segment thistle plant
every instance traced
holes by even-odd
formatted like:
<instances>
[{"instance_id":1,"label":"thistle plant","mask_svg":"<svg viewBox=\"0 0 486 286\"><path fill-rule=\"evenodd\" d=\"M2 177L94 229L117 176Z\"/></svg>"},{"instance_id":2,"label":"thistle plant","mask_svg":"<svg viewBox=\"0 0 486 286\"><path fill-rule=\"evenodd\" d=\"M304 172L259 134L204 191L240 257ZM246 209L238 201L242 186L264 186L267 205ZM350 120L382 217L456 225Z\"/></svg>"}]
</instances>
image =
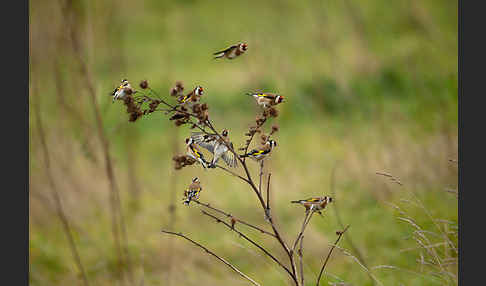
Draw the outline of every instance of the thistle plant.
<instances>
[{"instance_id":1,"label":"thistle plant","mask_svg":"<svg viewBox=\"0 0 486 286\"><path fill-rule=\"evenodd\" d=\"M303 243L305 230L315 212L320 213L333 199L327 196L298 201L304 206L304 219L301 227L292 243L285 240L277 224L273 213L270 199L271 185L271 173L268 171L266 186L263 186L264 170L264 163L268 158L277 143L274 138L280 129L278 125L266 126L270 118L277 118L279 114L276 104L261 108L254 121L245 134L246 138L245 144L237 149L227 138L228 132L234 136L231 130L224 129L221 133L211 118L208 104L200 101L204 98L203 87L197 87L189 94L184 95L184 84L178 81L165 98L151 88L146 80L142 80L138 88L119 86L123 91L123 96L118 98L126 107L130 122L136 122L139 118L155 112L161 112L177 127L185 125L196 132L197 136L188 136L185 141L188 152L184 154L174 154L173 159L176 171L191 165L195 172L192 184L184 192L184 204L189 207L196 205L203 207L202 214L223 225L230 231L236 232L241 237L257 248L287 273L290 282L294 285L303 286L305 280L303 268ZM196 175L203 168L210 172L219 169L247 185L257 198L262 212L262 219L270 228L261 227L236 217L229 212L213 205L199 200L204 182L199 182ZM287 258L280 259L261 244L251 239L240 229L239 225L243 225L263 235L271 237L281 248ZM254 285L261 285L241 271L235 266L206 247L183 234L169 230L162 230L162 233L176 236L182 238L201 248L207 253L213 256ZM206 147L215 157L219 150L225 153L221 156L226 163L226 167L214 160L211 162L199 151L198 146ZM248 158L253 159L259 166L258 180L252 175L248 167ZM323 271L332 253L333 247L327 256L322 266L320 274L316 279L316 284L319 285ZM338 238L337 243L349 226L337 232ZM257 143L260 147L250 148L252 143ZM209 142L218 142L220 148L216 147ZM243 174L233 171L242 168ZM264 96L264 94L256 94L253 96ZM229 164L230 160L234 160L234 164ZM209 193L202 196L210 197Z\"/></svg>"}]
</instances>

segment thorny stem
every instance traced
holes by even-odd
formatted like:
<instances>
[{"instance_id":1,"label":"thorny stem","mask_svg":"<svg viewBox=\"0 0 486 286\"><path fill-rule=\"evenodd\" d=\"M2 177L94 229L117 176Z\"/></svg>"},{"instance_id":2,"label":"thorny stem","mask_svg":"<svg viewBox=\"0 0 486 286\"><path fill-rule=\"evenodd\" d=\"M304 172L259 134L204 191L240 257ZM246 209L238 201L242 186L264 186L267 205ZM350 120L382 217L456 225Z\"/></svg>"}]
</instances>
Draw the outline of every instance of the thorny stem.
<instances>
[{"instance_id":1,"label":"thorny stem","mask_svg":"<svg viewBox=\"0 0 486 286\"><path fill-rule=\"evenodd\" d=\"M344 233L345 233L350 226L349 224L345 229L339 232L339 235L336 241L331 248L320 271L319 275L317 279L316 286L319 286L319 283L323 272L333 251L339 241Z\"/></svg>"},{"instance_id":2,"label":"thorny stem","mask_svg":"<svg viewBox=\"0 0 486 286\"><path fill-rule=\"evenodd\" d=\"M203 214L213 218L214 219L219 223L222 223L231 230L237 233L242 237L261 250L268 256L273 260L280 266L288 273L292 276L292 274L289 269L282 264L282 263L266 250L261 246L249 238L244 234L236 229L236 228L225 222L213 215L203 210L202 211Z\"/></svg>"},{"instance_id":3,"label":"thorny stem","mask_svg":"<svg viewBox=\"0 0 486 286\"><path fill-rule=\"evenodd\" d=\"M207 208L215 211L229 218L233 217L236 221L254 229L260 231L258 232L264 233L273 237L275 237L275 235L258 227L246 222L239 219L235 217L231 214L224 211L216 208L212 206L208 203L203 203L199 201L195 200L194 202Z\"/></svg>"},{"instance_id":4,"label":"thorny stem","mask_svg":"<svg viewBox=\"0 0 486 286\"><path fill-rule=\"evenodd\" d=\"M187 240L197 246L201 248L207 253L213 256L222 262L230 268L241 276L250 281L253 285L260 286L260 284L259 284L242 272L235 267L224 259L214 253L207 248L195 241L186 236L181 233L172 232L170 231L163 230L160 232L173 235L181 237Z\"/></svg>"}]
</instances>

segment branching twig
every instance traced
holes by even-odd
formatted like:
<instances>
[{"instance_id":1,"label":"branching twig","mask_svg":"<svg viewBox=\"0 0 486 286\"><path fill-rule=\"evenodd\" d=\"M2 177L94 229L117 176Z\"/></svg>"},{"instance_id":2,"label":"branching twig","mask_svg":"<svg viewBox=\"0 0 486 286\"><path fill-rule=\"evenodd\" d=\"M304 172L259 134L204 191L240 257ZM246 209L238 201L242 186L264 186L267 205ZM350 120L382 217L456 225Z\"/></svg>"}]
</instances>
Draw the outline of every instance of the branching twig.
<instances>
[{"instance_id":1,"label":"branching twig","mask_svg":"<svg viewBox=\"0 0 486 286\"><path fill-rule=\"evenodd\" d=\"M231 230L237 233L242 237L261 250L268 256L273 260L280 266L288 273L292 276L292 274L288 268L286 267L277 259L260 245L252 240L244 234L236 229L233 225L233 227L229 224L220 219L213 215L203 210L202 211L203 214L213 218L214 219L219 223L222 223Z\"/></svg>"},{"instance_id":2,"label":"branching twig","mask_svg":"<svg viewBox=\"0 0 486 286\"><path fill-rule=\"evenodd\" d=\"M336 233L338 233L338 237L336 241L332 247L331 248L320 271L319 275L317 279L316 286L319 286L319 283L323 272L333 251L339 241L344 233L346 232L349 227L349 225L343 230Z\"/></svg>"},{"instance_id":3,"label":"branching twig","mask_svg":"<svg viewBox=\"0 0 486 286\"><path fill-rule=\"evenodd\" d=\"M312 211L307 211L302 225L301 230L297 237L297 238L294 243L292 248L292 252L295 252L295 250L299 241L303 235L306 227L309 222L310 221L312 216L314 212Z\"/></svg>"},{"instance_id":4,"label":"branching twig","mask_svg":"<svg viewBox=\"0 0 486 286\"><path fill-rule=\"evenodd\" d=\"M201 248L209 254L213 256L222 262L230 268L241 276L248 280L254 285L260 286L260 284L256 282L224 259L214 253L207 248L193 240L186 236L181 233L172 232L170 231L163 230L160 232L173 235L181 237L189 241L195 245Z\"/></svg>"},{"instance_id":5,"label":"branching twig","mask_svg":"<svg viewBox=\"0 0 486 286\"><path fill-rule=\"evenodd\" d=\"M195 200L194 202L205 207L215 211L229 218L234 218L236 221L245 225L259 231L259 232L275 237L275 236L273 233L266 231L261 228L241 220L235 217L231 214L224 211L216 208L212 206L209 204L203 203L199 201Z\"/></svg>"}]
</instances>

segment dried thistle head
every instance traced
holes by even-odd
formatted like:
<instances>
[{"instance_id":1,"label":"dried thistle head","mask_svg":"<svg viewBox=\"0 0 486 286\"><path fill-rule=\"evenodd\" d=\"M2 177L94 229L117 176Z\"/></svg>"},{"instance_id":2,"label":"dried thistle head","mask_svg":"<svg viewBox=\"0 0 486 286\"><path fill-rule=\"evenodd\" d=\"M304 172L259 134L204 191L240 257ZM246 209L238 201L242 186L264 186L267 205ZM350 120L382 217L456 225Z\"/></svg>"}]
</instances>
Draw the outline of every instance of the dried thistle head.
<instances>
[{"instance_id":1,"label":"dried thistle head","mask_svg":"<svg viewBox=\"0 0 486 286\"><path fill-rule=\"evenodd\" d=\"M264 123L266 119L265 117L257 116L255 120L257 125L258 125L258 126L263 124Z\"/></svg>"},{"instance_id":2,"label":"dried thistle head","mask_svg":"<svg viewBox=\"0 0 486 286\"><path fill-rule=\"evenodd\" d=\"M197 113L196 114L201 112L202 111L201 104L194 104L192 107L192 108L193 113Z\"/></svg>"},{"instance_id":3,"label":"dried thistle head","mask_svg":"<svg viewBox=\"0 0 486 286\"><path fill-rule=\"evenodd\" d=\"M175 155L172 159L175 163L175 164L174 168L177 170L181 169L186 166L194 164L197 161L192 158L186 155Z\"/></svg>"},{"instance_id":4,"label":"dried thistle head","mask_svg":"<svg viewBox=\"0 0 486 286\"><path fill-rule=\"evenodd\" d=\"M260 136L262 145L266 143L268 140L269 138L270 137L264 134L260 134L262 135Z\"/></svg>"},{"instance_id":5,"label":"dried thistle head","mask_svg":"<svg viewBox=\"0 0 486 286\"><path fill-rule=\"evenodd\" d=\"M275 124L275 125L272 126L272 130L270 134L272 135L273 134L279 131L279 126Z\"/></svg>"},{"instance_id":6,"label":"dried thistle head","mask_svg":"<svg viewBox=\"0 0 486 286\"><path fill-rule=\"evenodd\" d=\"M176 81L175 86L175 88L179 91L183 91L184 89L183 83L180 81Z\"/></svg>"},{"instance_id":7,"label":"dried thistle head","mask_svg":"<svg viewBox=\"0 0 486 286\"><path fill-rule=\"evenodd\" d=\"M139 85L141 87L139 88L146 89L148 88L148 81L146 80L142 80Z\"/></svg>"},{"instance_id":8,"label":"dried thistle head","mask_svg":"<svg viewBox=\"0 0 486 286\"><path fill-rule=\"evenodd\" d=\"M129 87L124 87L124 90L125 94L130 95L132 95L134 92L135 91L131 88Z\"/></svg>"},{"instance_id":9,"label":"dried thistle head","mask_svg":"<svg viewBox=\"0 0 486 286\"><path fill-rule=\"evenodd\" d=\"M178 127L182 125L187 123L187 121L183 119L179 119L175 121L175 126Z\"/></svg>"},{"instance_id":10,"label":"dried thistle head","mask_svg":"<svg viewBox=\"0 0 486 286\"><path fill-rule=\"evenodd\" d=\"M129 122L134 122L143 115L143 112L139 110L138 110L136 111L135 111L131 113L130 112Z\"/></svg>"},{"instance_id":11,"label":"dried thistle head","mask_svg":"<svg viewBox=\"0 0 486 286\"><path fill-rule=\"evenodd\" d=\"M276 108L272 107L269 108L265 110L264 109L263 116L267 118L270 117L274 117L274 118L278 117L278 110Z\"/></svg>"},{"instance_id":12,"label":"dried thistle head","mask_svg":"<svg viewBox=\"0 0 486 286\"><path fill-rule=\"evenodd\" d=\"M178 92L176 88L174 86L172 89L171 87L170 94L170 95L174 97L178 96Z\"/></svg>"}]
</instances>

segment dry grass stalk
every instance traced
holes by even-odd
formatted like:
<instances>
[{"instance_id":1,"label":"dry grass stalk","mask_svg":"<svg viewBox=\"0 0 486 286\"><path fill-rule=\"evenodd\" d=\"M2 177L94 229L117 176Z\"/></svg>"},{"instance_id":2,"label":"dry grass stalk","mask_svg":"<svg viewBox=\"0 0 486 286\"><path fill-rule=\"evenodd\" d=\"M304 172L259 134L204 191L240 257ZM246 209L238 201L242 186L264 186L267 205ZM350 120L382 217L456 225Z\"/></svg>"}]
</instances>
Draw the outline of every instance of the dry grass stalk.
<instances>
[{"instance_id":1,"label":"dry grass stalk","mask_svg":"<svg viewBox=\"0 0 486 286\"><path fill-rule=\"evenodd\" d=\"M344 230L336 232L336 233L338 236L337 240L336 241L331 248L326 258L322 267L321 268L319 275L317 279L316 286L319 286L319 283L323 272L327 264L332 253L334 249L337 245L339 241L343 235L347 230L349 228L349 224Z\"/></svg>"},{"instance_id":2,"label":"dry grass stalk","mask_svg":"<svg viewBox=\"0 0 486 286\"><path fill-rule=\"evenodd\" d=\"M40 111L39 102L34 105L36 109L36 116L38 131L44 156L44 160L45 168L55 206L56 212L62 224L64 232L68 240L70 249L85 286L89 286L89 282L78 251L73 237L69 220L65 213L63 208L62 203L56 184L52 175L51 167L50 162L49 149L45 137L42 120L40 115ZM49 203L45 206L49 207Z\"/></svg>"},{"instance_id":3,"label":"dry grass stalk","mask_svg":"<svg viewBox=\"0 0 486 286\"><path fill-rule=\"evenodd\" d=\"M112 218L112 231L118 255L118 265L121 270L126 263L128 278L131 284L134 284L131 262L127 246L127 237L126 226L121 208L121 200L113 169L108 140L106 138L101 115L96 97L96 92L92 78L92 76L84 59L84 53L80 38L77 32L77 28L78 22L74 20L77 15L76 9L74 9L72 1L68 0L64 3L61 3L63 8L63 13L74 53L79 64L82 76L83 76L87 92L90 96L92 106L96 121L97 129L97 133L102 146L107 176L109 180L110 188L111 192L110 199ZM123 258L122 251L125 257L125 264ZM123 245L121 242L123 239Z\"/></svg>"}]
</instances>

